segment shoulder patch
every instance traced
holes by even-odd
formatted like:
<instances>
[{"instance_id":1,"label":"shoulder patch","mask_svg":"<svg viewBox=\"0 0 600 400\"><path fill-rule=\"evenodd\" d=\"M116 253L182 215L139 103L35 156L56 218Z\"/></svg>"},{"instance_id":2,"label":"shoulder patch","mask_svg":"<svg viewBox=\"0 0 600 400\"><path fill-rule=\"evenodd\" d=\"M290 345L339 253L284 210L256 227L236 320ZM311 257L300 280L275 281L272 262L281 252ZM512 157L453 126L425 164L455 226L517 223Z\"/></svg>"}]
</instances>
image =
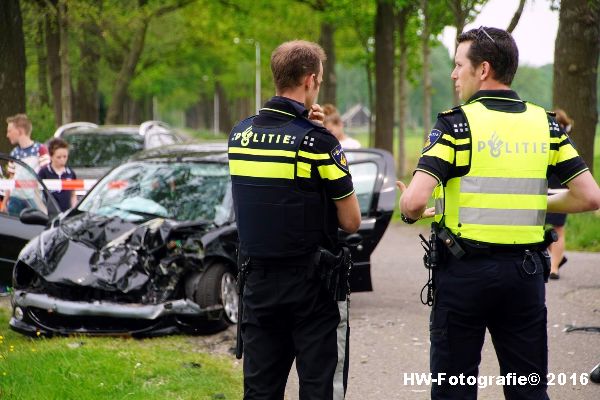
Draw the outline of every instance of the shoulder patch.
<instances>
[{"instance_id":1,"label":"shoulder patch","mask_svg":"<svg viewBox=\"0 0 600 400\"><path fill-rule=\"evenodd\" d=\"M432 129L425 143L422 152L423 154L433 147L438 140L442 137L442 133L440 130L433 128L435 129Z\"/></svg>"},{"instance_id":2,"label":"shoulder patch","mask_svg":"<svg viewBox=\"0 0 600 400\"><path fill-rule=\"evenodd\" d=\"M349 172L348 167L348 163L345 155L342 148L341 144L338 144L331 152L331 154L332 158L337 166L347 173Z\"/></svg>"},{"instance_id":3,"label":"shoulder patch","mask_svg":"<svg viewBox=\"0 0 600 400\"><path fill-rule=\"evenodd\" d=\"M443 111L439 113L438 112L438 117L449 115L454 113L460 110L460 106L458 106L447 110Z\"/></svg>"}]
</instances>

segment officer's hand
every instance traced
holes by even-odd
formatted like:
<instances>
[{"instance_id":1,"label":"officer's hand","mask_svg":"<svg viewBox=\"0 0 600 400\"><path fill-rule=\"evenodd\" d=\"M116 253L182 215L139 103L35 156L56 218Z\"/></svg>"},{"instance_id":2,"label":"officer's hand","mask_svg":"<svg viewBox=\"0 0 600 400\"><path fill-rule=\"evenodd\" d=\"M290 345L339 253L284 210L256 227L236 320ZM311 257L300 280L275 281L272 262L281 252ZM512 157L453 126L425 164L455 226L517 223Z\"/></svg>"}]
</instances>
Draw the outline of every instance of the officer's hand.
<instances>
[{"instance_id":1,"label":"officer's hand","mask_svg":"<svg viewBox=\"0 0 600 400\"><path fill-rule=\"evenodd\" d=\"M310 111L309 109L308 119L312 120L314 122L318 123L322 125L324 124L324 118L325 116L322 108L318 103L317 105L316 103L312 105Z\"/></svg>"},{"instance_id":2,"label":"officer's hand","mask_svg":"<svg viewBox=\"0 0 600 400\"><path fill-rule=\"evenodd\" d=\"M435 207L429 207L431 208L426 208L420 218L422 219L425 218L430 218L435 216Z\"/></svg>"},{"instance_id":3,"label":"officer's hand","mask_svg":"<svg viewBox=\"0 0 600 400\"><path fill-rule=\"evenodd\" d=\"M435 207L431 207L425 209L419 218L420 219L426 218L430 218L435 216ZM407 190L407 186L401 181L396 181L396 184L402 194L403 193Z\"/></svg>"},{"instance_id":4,"label":"officer's hand","mask_svg":"<svg viewBox=\"0 0 600 400\"><path fill-rule=\"evenodd\" d=\"M396 181L396 184L399 189L401 191L401 195L407 188L407 186L401 181Z\"/></svg>"}]
</instances>

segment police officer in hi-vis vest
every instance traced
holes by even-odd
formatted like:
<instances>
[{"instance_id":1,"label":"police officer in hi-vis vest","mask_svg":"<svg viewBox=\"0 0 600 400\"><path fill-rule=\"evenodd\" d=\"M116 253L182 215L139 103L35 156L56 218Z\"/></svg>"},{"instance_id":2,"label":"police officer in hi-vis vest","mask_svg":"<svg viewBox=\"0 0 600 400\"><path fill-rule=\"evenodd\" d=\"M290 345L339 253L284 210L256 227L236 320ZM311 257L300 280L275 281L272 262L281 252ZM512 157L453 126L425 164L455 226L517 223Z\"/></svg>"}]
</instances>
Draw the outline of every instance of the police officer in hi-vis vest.
<instances>
[{"instance_id":1,"label":"police officer in hi-vis vest","mask_svg":"<svg viewBox=\"0 0 600 400\"><path fill-rule=\"evenodd\" d=\"M430 325L430 368L435 377L442 375L431 391L432 399L477 399L477 384L467 384L467 377L477 377L486 327L490 332L499 363L501 375L507 377L503 388L506 399L547 399L547 342L544 276L549 270L544 253L544 218L546 212L579 212L598 209L600 205L600 189L567 135L556 122L553 114L534 104L522 100L509 87L518 67L518 49L510 34L501 29L482 27L459 35L452 78L463 104L440 114L429 136L410 185L397 184L403 193L400 202L403 220L409 224L424 216L435 216L430 243L434 242L433 285ZM569 187L568 191L548 198L546 177L553 172ZM463 374L462 384L449 385L450 377ZM435 199L435 211L425 208L432 193Z\"/></svg>"},{"instance_id":2,"label":"police officer in hi-vis vest","mask_svg":"<svg viewBox=\"0 0 600 400\"><path fill-rule=\"evenodd\" d=\"M300 399L344 399L348 368L348 313L347 292L334 296L338 281L331 285L331 277L335 276L345 258L336 256L340 250L337 241L338 227L349 233L357 231L361 219L359 207L344 153L337 139L322 126L323 115L321 107L315 103L322 80L325 53L317 44L298 40L281 44L271 55L271 67L277 94L267 102L257 115L240 122L232 131L229 138L229 159L234 205L240 241L240 259L241 277L244 281L242 300L241 335L243 343L244 399L283 399L286 382L294 359L299 377Z\"/></svg>"}]
</instances>

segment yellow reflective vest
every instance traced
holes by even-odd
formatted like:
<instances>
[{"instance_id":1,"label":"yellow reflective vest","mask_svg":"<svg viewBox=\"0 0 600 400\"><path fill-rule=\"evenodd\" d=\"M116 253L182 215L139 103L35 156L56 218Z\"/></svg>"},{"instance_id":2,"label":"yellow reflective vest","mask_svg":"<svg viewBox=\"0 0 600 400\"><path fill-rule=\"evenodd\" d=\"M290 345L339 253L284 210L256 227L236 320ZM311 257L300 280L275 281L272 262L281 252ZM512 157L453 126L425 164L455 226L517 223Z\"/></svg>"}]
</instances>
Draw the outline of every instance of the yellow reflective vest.
<instances>
[{"instance_id":1,"label":"yellow reflective vest","mask_svg":"<svg viewBox=\"0 0 600 400\"><path fill-rule=\"evenodd\" d=\"M550 134L545 109L530 103L526 103L526 112L514 113L490 110L477 100L460 106L466 117L471 134L471 151L470 170L466 175L449 179L445 186L439 186L434 193L437 221L444 217L444 225L460 238L495 244L529 244L542 242L544 234L543 228L547 204L547 169L550 162Z\"/></svg>"}]
</instances>

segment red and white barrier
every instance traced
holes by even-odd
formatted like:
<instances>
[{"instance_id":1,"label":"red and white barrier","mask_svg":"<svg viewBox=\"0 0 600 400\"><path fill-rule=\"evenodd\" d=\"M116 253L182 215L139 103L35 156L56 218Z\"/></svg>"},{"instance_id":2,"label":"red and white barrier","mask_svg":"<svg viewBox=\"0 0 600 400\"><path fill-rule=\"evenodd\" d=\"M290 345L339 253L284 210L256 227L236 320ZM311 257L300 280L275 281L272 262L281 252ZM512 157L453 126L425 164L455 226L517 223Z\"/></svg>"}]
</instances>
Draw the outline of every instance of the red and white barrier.
<instances>
[{"instance_id":1,"label":"red and white barrier","mask_svg":"<svg viewBox=\"0 0 600 400\"><path fill-rule=\"evenodd\" d=\"M68 190L87 191L91 189L97 181L96 179L77 179L71 180L49 179L44 179L43 182L49 190L56 191ZM38 181L34 179L21 179L17 180L13 179L0 179L0 190L12 190L16 188L29 189L37 188L37 187L41 188Z\"/></svg>"}]
</instances>

